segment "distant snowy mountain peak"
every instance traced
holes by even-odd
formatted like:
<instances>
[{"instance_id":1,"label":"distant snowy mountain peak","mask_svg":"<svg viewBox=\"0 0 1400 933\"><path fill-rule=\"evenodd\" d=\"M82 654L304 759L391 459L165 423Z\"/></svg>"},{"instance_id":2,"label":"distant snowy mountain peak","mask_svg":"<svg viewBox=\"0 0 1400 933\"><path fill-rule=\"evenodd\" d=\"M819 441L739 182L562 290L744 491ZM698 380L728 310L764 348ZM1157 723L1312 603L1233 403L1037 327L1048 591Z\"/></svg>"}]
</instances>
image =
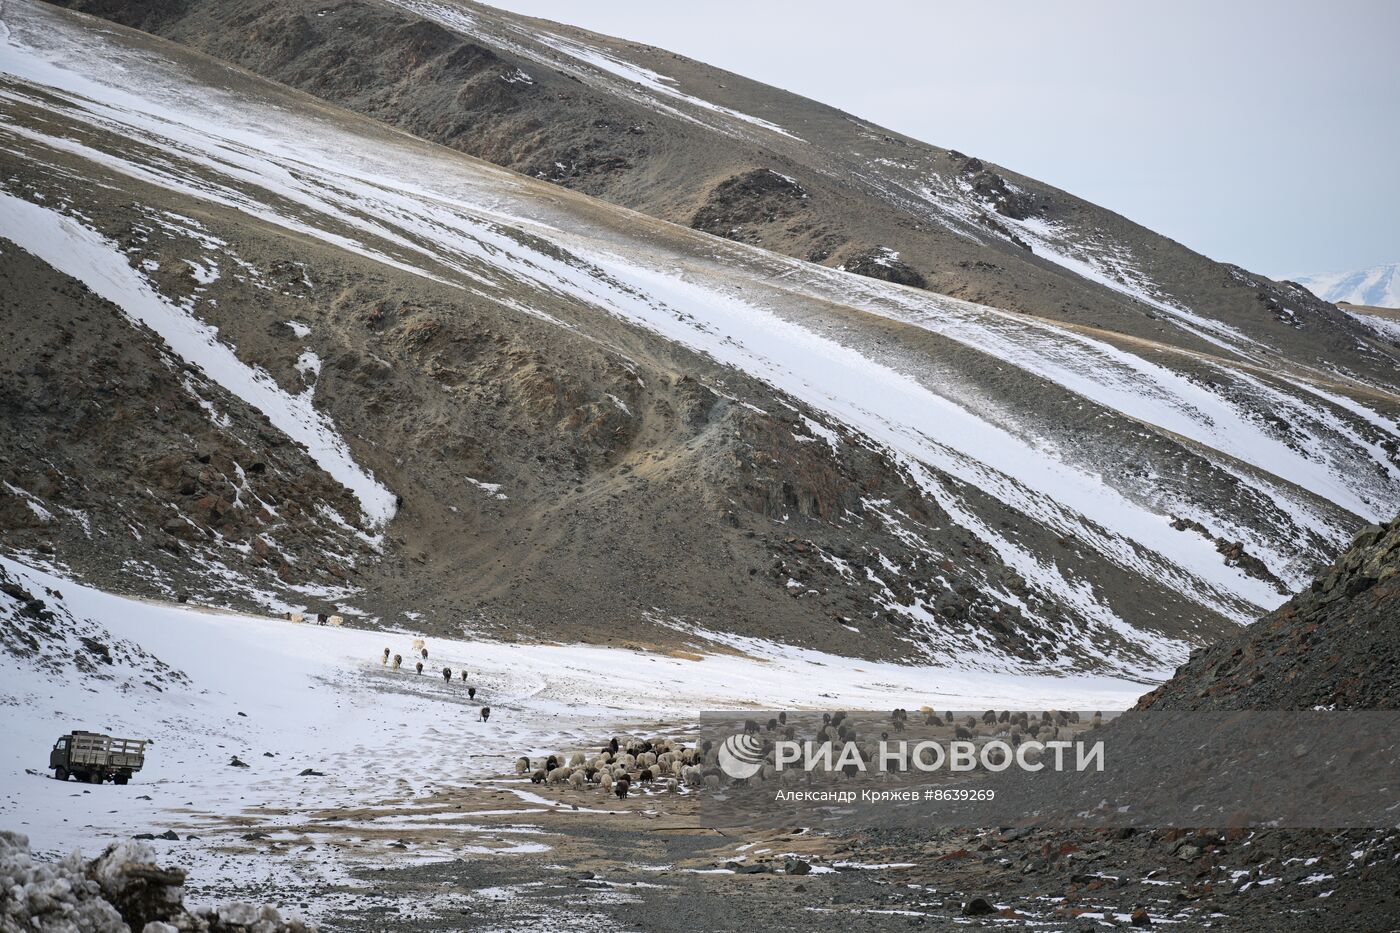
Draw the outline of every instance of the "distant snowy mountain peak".
<instances>
[{"instance_id":1,"label":"distant snowy mountain peak","mask_svg":"<svg viewBox=\"0 0 1400 933\"><path fill-rule=\"evenodd\" d=\"M1400 262L1393 262L1355 271L1299 276L1294 279L1325 301L1389 308L1400 308Z\"/></svg>"}]
</instances>

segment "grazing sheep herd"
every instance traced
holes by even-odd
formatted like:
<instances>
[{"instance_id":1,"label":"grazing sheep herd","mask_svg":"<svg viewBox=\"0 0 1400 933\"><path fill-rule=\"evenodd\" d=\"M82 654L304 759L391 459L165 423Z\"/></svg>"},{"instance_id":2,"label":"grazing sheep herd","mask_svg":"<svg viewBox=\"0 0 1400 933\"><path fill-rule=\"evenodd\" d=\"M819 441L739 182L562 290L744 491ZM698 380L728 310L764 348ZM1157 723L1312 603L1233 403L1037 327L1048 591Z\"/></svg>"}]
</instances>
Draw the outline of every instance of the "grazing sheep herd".
<instances>
[{"instance_id":1,"label":"grazing sheep herd","mask_svg":"<svg viewBox=\"0 0 1400 933\"><path fill-rule=\"evenodd\" d=\"M878 741L891 741L891 733L902 734L916 722L915 729L925 736L939 740L1003 741L1015 748L1027 741L1047 742L1102 726L1103 714L1096 712L1086 723L1080 713L1051 710L1039 713L988 710L980 715L955 716L950 712L941 715L928 708L921 709L916 720L903 708L890 711L888 725L876 720L859 730L855 719L847 712L802 714L805 728L789 722L788 714L780 713L763 723L752 718L743 722L744 734L759 737L763 745L764 765L750 781L782 780L786 782L833 780L855 777L855 769L828 774L789 767L779 772L775 763L774 739L853 745L868 764L876 759ZM534 761L524 755L515 760L515 774L529 777L533 783L578 789L598 788L624 799L637 788L663 789L673 793L688 790L718 790L731 780L720 768L717 743L705 739L689 746L671 738L614 737L596 751L552 754Z\"/></svg>"},{"instance_id":2,"label":"grazing sheep herd","mask_svg":"<svg viewBox=\"0 0 1400 933\"><path fill-rule=\"evenodd\" d=\"M684 788L717 790L728 780L719 766L718 748L709 740L690 745L668 737L639 738L613 737L596 752L548 755L536 764L524 755L515 761L515 771L537 784L568 786L577 790L596 788L625 800L635 787L678 793ZM877 723L872 730L858 730L855 719L845 712L814 714L801 714L810 723L801 733L782 711L762 724L753 718L743 721L744 734L761 740L764 762L752 780L819 780L811 771L791 768L777 771L773 738L854 746L868 764L878 753L873 737L888 741L892 732L902 737L911 724L910 711L898 707L890 712L888 727ZM979 715L939 714L927 706L919 708L914 721L941 738L987 742L996 739L1016 748L1028 741L1043 743L1102 726L1103 715L1096 711L1086 725L1080 713L1049 710L1039 713L988 710ZM423 637L411 641L416 673L422 675L429 652ZM392 671L399 671L404 657L385 646L380 664ZM317 613L317 625L343 626L343 616ZM457 671L471 701L476 699L477 686L467 684L468 672L463 668ZM453 668L445 666L440 670L445 684L453 683ZM307 622L305 614L289 612L284 617L295 623ZM479 722L488 722L492 710L488 705L479 708Z\"/></svg>"},{"instance_id":3,"label":"grazing sheep herd","mask_svg":"<svg viewBox=\"0 0 1400 933\"><path fill-rule=\"evenodd\" d=\"M345 623L342 615L336 614L316 613L316 624L340 627ZM299 624L307 622L307 615L300 612L285 612L283 618L294 623Z\"/></svg>"},{"instance_id":4,"label":"grazing sheep herd","mask_svg":"<svg viewBox=\"0 0 1400 933\"><path fill-rule=\"evenodd\" d=\"M515 773L528 776L534 784L566 786L581 790L595 788L624 800L634 788L664 789L668 793L679 793L683 784L692 787L703 786L713 776L713 787L719 787L719 771L715 752L709 745L688 747L680 741L664 737L644 738L614 737L594 752L577 751L571 756L553 754L541 759L536 767L529 757L522 756L515 761Z\"/></svg>"},{"instance_id":5,"label":"grazing sheep herd","mask_svg":"<svg viewBox=\"0 0 1400 933\"><path fill-rule=\"evenodd\" d=\"M384 647L380 664L394 671L399 670L403 662L403 656L392 652L391 647ZM424 639L417 638L412 641L412 650L420 655L425 660L429 657ZM453 680L453 669L445 665L441 670L444 682L450 686ZM486 722L490 717L490 707L484 707L479 710L479 721ZM468 685L467 692L469 700L475 700L477 690L476 686ZM422 660L414 662L416 673L422 675L425 664ZM468 681L468 673L464 668L458 671L462 684Z\"/></svg>"}]
</instances>

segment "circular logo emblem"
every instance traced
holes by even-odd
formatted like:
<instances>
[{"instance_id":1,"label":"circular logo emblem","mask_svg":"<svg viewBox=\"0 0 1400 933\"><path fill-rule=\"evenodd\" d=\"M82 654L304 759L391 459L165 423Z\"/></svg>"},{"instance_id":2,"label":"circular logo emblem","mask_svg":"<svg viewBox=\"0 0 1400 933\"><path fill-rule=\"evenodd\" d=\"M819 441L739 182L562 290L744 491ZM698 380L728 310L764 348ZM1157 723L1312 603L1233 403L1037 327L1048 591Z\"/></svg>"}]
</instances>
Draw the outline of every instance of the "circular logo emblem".
<instances>
[{"instance_id":1,"label":"circular logo emblem","mask_svg":"<svg viewBox=\"0 0 1400 933\"><path fill-rule=\"evenodd\" d=\"M721 744L717 754L718 762L722 771L735 780L751 778L761 770L763 762L763 744L757 737L745 734L733 734Z\"/></svg>"}]
</instances>

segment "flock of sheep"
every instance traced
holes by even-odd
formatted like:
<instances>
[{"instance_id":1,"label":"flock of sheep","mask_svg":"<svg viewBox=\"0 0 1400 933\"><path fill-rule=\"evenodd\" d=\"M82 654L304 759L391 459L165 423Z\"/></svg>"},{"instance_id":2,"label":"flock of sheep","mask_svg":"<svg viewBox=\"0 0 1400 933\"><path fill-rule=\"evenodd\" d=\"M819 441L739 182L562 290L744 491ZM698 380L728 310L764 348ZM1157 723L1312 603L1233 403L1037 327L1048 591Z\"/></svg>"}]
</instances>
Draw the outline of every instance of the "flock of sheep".
<instances>
[{"instance_id":1,"label":"flock of sheep","mask_svg":"<svg viewBox=\"0 0 1400 933\"><path fill-rule=\"evenodd\" d=\"M343 616L336 614L317 613L315 617L315 623L319 625L328 625L338 627L343 626L344 620ZM287 620L298 624L308 622L308 615L300 612L286 612L283 617Z\"/></svg>"},{"instance_id":2,"label":"flock of sheep","mask_svg":"<svg viewBox=\"0 0 1400 933\"><path fill-rule=\"evenodd\" d=\"M625 799L633 787L657 785L674 794L683 788L718 790L725 781L718 759L718 746L707 740L688 746L678 740L662 737L649 738L614 737L598 751L551 754L536 763L526 756L515 760L515 772L537 784L566 785L579 790L596 787ZM1014 748L1026 741L1050 742L1084 728L1097 729L1102 723L1102 713L1095 712L1086 725L1080 713L1050 710L1039 713L988 710L979 716L967 715L958 720L951 711L941 715L926 707L916 713L923 725L956 740L1001 739ZM789 723L785 712L762 723L753 719L744 721L744 733L826 743L853 743L868 762L876 755L871 733L858 730L854 719L847 712L821 713L820 725L813 719L814 730L799 736L797 725ZM755 778L761 780L812 778L811 773L793 769L777 772L771 743L765 741L765 763ZM909 710L894 709L887 725L875 724L880 741L905 731L911 723Z\"/></svg>"},{"instance_id":3,"label":"flock of sheep","mask_svg":"<svg viewBox=\"0 0 1400 933\"><path fill-rule=\"evenodd\" d=\"M535 784L568 785L579 790L595 786L624 800L634 786L657 785L672 793L679 793L682 783L689 787L720 786L720 773L711 743L688 747L678 741L662 737L642 739L614 737L598 751L590 754L580 751L567 758L562 753L545 757L536 769L528 757L517 758L515 769L517 774L528 774Z\"/></svg>"},{"instance_id":4,"label":"flock of sheep","mask_svg":"<svg viewBox=\"0 0 1400 933\"><path fill-rule=\"evenodd\" d=\"M412 642L412 653L420 655L421 659L415 661L415 668L418 675L423 673L429 654L424 638L415 638ZM390 647L384 647L380 664L397 672L403 664L403 656L392 652ZM454 673L450 667L445 666L440 670L444 681L450 684ZM479 719L483 722L488 721L491 713L490 706L482 706L479 711ZM477 693L477 687L467 684L468 699L474 700ZM461 682L465 684L468 678L468 672L463 668L459 673Z\"/></svg>"}]
</instances>

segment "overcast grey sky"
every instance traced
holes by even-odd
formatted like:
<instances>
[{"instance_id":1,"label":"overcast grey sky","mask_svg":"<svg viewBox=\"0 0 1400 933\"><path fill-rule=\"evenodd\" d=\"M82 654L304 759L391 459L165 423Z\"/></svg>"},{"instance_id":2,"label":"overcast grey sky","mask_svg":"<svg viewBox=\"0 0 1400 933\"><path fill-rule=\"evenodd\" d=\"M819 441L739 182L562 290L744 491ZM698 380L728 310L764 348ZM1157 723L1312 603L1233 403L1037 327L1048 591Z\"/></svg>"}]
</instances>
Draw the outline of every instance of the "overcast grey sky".
<instances>
[{"instance_id":1,"label":"overcast grey sky","mask_svg":"<svg viewBox=\"0 0 1400 933\"><path fill-rule=\"evenodd\" d=\"M650 0L492 0L497 6L667 48L816 99L926 141L981 156L1104 205L1211 256L1275 276L1352 269L1400 259L1400 0L1022 0L841 0L714 0L684 4Z\"/></svg>"}]
</instances>

